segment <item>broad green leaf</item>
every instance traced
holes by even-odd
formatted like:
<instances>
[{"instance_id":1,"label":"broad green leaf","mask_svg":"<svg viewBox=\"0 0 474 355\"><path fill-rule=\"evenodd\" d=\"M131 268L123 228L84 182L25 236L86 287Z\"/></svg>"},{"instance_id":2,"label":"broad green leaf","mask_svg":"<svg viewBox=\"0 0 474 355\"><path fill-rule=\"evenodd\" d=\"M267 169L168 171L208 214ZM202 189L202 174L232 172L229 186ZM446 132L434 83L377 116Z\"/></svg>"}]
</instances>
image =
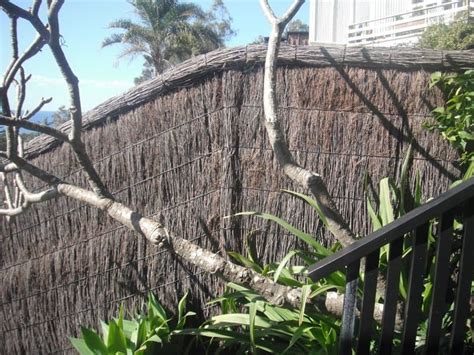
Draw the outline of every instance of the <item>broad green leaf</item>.
<instances>
[{"instance_id":1,"label":"broad green leaf","mask_svg":"<svg viewBox=\"0 0 474 355\"><path fill-rule=\"evenodd\" d=\"M256 249L256 242L255 238L259 232L258 230L255 230L248 233L247 234L244 239L244 246L246 250L248 259L257 265L261 271L261 266L258 261L258 257Z\"/></svg>"},{"instance_id":2,"label":"broad green leaf","mask_svg":"<svg viewBox=\"0 0 474 355\"><path fill-rule=\"evenodd\" d=\"M376 213L368 197L367 200L367 209L372 222L372 228L374 232L382 227L382 223L379 217Z\"/></svg>"},{"instance_id":3,"label":"broad green leaf","mask_svg":"<svg viewBox=\"0 0 474 355\"><path fill-rule=\"evenodd\" d=\"M419 207L422 203L422 193L421 178L419 172L416 173L415 182L414 202L415 207Z\"/></svg>"},{"instance_id":4,"label":"broad green leaf","mask_svg":"<svg viewBox=\"0 0 474 355\"><path fill-rule=\"evenodd\" d=\"M274 282L278 282L278 279L281 273L291 258L295 255L297 255L297 252L295 251L290 251L280 262L278 267L274 274Z\"/></svg>"},{"instance_id":5,"label":"broad green leaf","mask_svg":"<svg viewBox=\"0 0 474 355\"><path fill-rule=\"evenodd\" d=\"M98 334L94 331L90 329L83 327L81 327L81 331L85 342L89 349L95 354L107 354L107 348L106 346Z\"/></svg>"},{"instance_id":6,"label":"broad green leaf","mask_svg":"<svg viewBox=\"0 0 474 355\"><path fill-rule=\"evenodd\" d=\"M287 353L306 332L310 332L312 329L316 328L315 326L301 325L303 326L299 326L293 335L287 348L284 350L283 354Z\"/></svg>"},{"instance_id":7,"label":"broad green leaf","mask_svg":"<svg viewBox=\"0 0 474 355\"><path fill-rule=\"evenodd\" d=\"M159 344L163 343L163 341L159 336L155 334L155 335L152 336L146 339L146 341L142 344L144 345L148 343L161 343Z\"/></svg>"},{"instance_id":8,"label":"broad green leaf","mask_svg":"<svg viewBox=\"0 0 474 355\"><path fill-rule=\"evenodd\" d=\"M178 323L176 327L176 329L182 329L184 326L185 322L185 318L184 313L185 315L186 300L188 293L186 292L182 298L180 300L178 304Z\"/></svg>"},{"instance_id":9,"label":"broad green leaf","mask_svg":"<svg viewBox=\"0 0 474 355\"><path fill-rule=\"evenodd\" d=\"M163 308L156 299L152 292L149 293L148 302L148 312L152 313L152 317L154 313L155 314L160 317L162 321L167 321L167 318L165 310Z\"/></svg>"},{"instance_id":10,"label":"broad green leaf","mask_svg":"<svg viewBox=\"0 0 474 355\"><path fill-rule=\"evenodd\" d=\"M228 324L241 325L250 326L250 318L249 314L241 313L235 313L233 314L218 315L211 318L215 324L224 323ZM263 328L268 328L273 327L271 323L263 317L259 316L255 316L255 321L254 323L256 327Z\"/></svg>"},{"instance_id":11,"label":"broad green leaf","mask_svg":"<svg viewBox=\"0 0 474 355\"><path fill-rule=\"evenodd\" d=\"M296 192L289 190L282 189L282 191L292 195L300 198L307 202L310 206L314 208L322 222L323 222L324 226L328 228L329 225L326 217L322 211L317 201L306 195Z\"/></svg>"},{"instance_id":12,"label":"broad green leaf","mask_svg":"<svg viewBox=\"0 0 474 355\"><path fill-rule=\"evenodd\" d=\"M301 289L302 296L299 314L298 325L301 326L303 322L305 315L306 304L308 299L308 297L311 292L311 285L304 285Z\"/></svg>"},{"instance_id":13,"label":"broad green leaf","mask_svg":"<svg viewBox=\"0 0 474 355\"><path fill-rule=\"evenodd\" d=\"M383 227L384 226L394 221L394 214L392 205L391 200L389 178L384 178L380 181L379 192L380 204L379 208L379 212L381 219Z\"/></svg>"},{"instance_id":14,"label":"broad green leaf","mask_svg":"<svg viewBox=\"0 0 474 355\"><path fill-rule=\"evenodd\" d=\"M82 355L92 355L97 354L89 348L84 340L85 339L77 338L71 338L73 337L69 338L74 348Z\"/></svg>"},{"instance_id":15,"label":"broad green leaf","mask_svg":"<svg viewBox=\"0 0 474 355\"><path fill-rule=\"evenodd\" d=\"M309 298L313 298L318 296L319 295L328 291L336 289L337 290L342 292L344 289L344 287L338 286L332 284L328 284L328 285L321 286L319 287L310 294Z\"/></svg>"},{"instance_id":16,"label":"broad green leaf","mask_svg":"<svg viewBox=\"0 0 474 355\"><path fill-rule=\"evenodd\" d=\"M114 353L118 352L127 353L127 344L125 336L122 330L118 327L117 323L112 319L109 324L109 332L107 340L107 350Z\"/></svg>"},{"instance_id":17,"label":"broad green leaf","mask_svg":"<svg viewBox=\"0 0 474 355\"><path fill-rule=\"evenodd\" d=\"M119 328L123 330L123 324L124 312L123 303L121 303L119 309L119 317L117 321L117 325Z\"/></svg>"},{"instance_id":18,"label":"broad green leaf","mask_svg":"<svg viewBox=\"0 0 474 355\"><path fill-rule=\"evenodd\" d=\"M249 329L250 341L253 353L256 353L255 334L255 322L257 310L257 306L255 301L255 303L251 303L249 309Z\"/></svg>"},{"instance_id":19,"label":"broad green leaf","mask_svg":"<svg viewBox=\"0 0 474 355\"><path fill-rule=\"evenodd\" d=\"M100 321L101 328L102 332L102 337L105 343L106 339L107 341L108 336L108 332L109 326L104 321Z\"/></svg>"},{"instance_id":20,"label":"broad green leaf","mask_svg":"<svg viewBox=\"0 0 474 355\"><path fill-rule=\"evenodd\" d=\"M302 240L315 249L315 251L323 256L327 256L331 254L331 252L314 239L312 236L299 230L280 218L267 213L251 212L242 212L235 215L238 216L255 216L262 219L274 221L294 235L298 238Z\"/></svg>"},{"instance_id":21,"label":"broad green leaf","mask_svg":"<svg viewBox=\"0 0 474 355\"><path fill-rule=\"evenodd\" d=\"M464 182L465 181L474 176L474 160L470 161L470 162L466 172L463 177Z\"/></svg>"},{"instance_id":22,"label":"broad green leaf","mask_svg":"<svg viewBox=\"0 0 474 355\"><path fill-rule=\"evenodd\" d=\"M124 319L122 321L122 328L121 328L126 338L130 338L132 333L138 328L138 322L134 320L130 320Z\"/></svg>"},{"instance_id":23,"label":"broad green leaf","mask_svg":"<svg viewBox=\"0 0 474 355\"><path fill-rule=\"evenodd\" d=\"M402 166L400 177L400 213L401 215L405 214L405 194L408 186L408 182L409 172L410 171L413 159L413 142L411 142L407 150Z\"/></svg>"},{"instance_id":24,"label":"broad green leaf","mask_svg":"<svg viewBox=\"0 0 474 355\"><path fill-rule=\"evenodd\" d=\"M293 321L291 322L297 321L298 317L298 313L294 310L289 309L276 306L266 303L265 306L263 313L268 317L270 321L278 322Z\"/></svg>"},{"instance_id":25,"label":"broad green leaf","mask_svg":"<svg viewBox=\"0 0 474 355\"><path fill-rule=\"evenodd\" d=\"M424 290L422 294L422 299L423 299L422 303L422 307L423 313L427 313L429 309L431 302L432 291L433 285L431 281L426 283L425 282L425 286Z\"/></svg>"},{"instance_id":26,"label":"broad green leaf","mask_svg":"<svg viewBox=\"0 0 474 355\"><path fill-rule=\"evenodd\" d=\"M433 87L442 80L443 76L441 72L438 71L431 74L431 80L429 86L431 88Z\"/></svg>"}]
</instances>

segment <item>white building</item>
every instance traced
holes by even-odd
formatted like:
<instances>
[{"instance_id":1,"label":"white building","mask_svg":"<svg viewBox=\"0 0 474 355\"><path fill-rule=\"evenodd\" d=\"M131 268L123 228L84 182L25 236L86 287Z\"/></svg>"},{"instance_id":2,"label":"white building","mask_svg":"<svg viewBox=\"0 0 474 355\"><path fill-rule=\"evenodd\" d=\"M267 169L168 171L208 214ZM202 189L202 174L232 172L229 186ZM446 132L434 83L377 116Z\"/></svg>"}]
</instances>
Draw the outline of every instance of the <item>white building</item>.
<instances>
[{"instance_id":1,"label":"white building","mask_svg":"<svg viewBox=\"0 0 474 355\"><path fill-rule=\"evenodd\" d=\"M416 43L420 35L426 27L438 22L450 23L460 12L468 12L474 16L474 0L459 0L455 1L449 0L310 0L309 39L310 43L327 44L368 45L390 46L404 44Z\"/></svg>"}]
</instances>

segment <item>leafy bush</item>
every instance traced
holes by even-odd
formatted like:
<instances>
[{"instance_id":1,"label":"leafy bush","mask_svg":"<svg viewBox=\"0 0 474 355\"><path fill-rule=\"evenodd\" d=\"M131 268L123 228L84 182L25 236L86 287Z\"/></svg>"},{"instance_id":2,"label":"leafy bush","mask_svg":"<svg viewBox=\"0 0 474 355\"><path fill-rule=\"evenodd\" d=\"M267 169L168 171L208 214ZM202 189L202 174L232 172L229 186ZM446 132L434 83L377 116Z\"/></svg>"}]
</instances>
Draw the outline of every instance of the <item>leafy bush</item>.
<instances>
[{"instance_id":1,"label":"leafy bush","mask_svg":"<svg viewBox=\"0 0 474 355\"><path fill-rule=\"evenodd\" d=\"M423 33L420 38L418 45L422 48L457 50L474 49L474 25L471 21L470 23L468 14L462 14L457 17L455 21L449 24L439 23L429 26Z\"/></svg>"},{"instance_id":2,"label":"leafy bush","mask_svg":"<svg viewBox=\"0 0 474 355\"><path fill-rule=\"evenodd\" d=\"M447 99L445 105L437 108L433 110L433 115L435 119L434 123L424 125L430 130L436 130L456 149L460 152L462 162L470 164L474 161L474 70L468 70L461 74L444 74L437 72L432 74L430 87L439 86L445 94Z\"/></svg>"},{"instance_id":3,"label":"leafy bush","mask_svg":"<svg viewBox=\"0 0 474 355\"><path fill-rule=\"evenodd\" d=\"M158 303L154 296L150 293L148 298L147 309L147 313L138 315L137 317L131 320L124 319L124 311L122 307L120 309L119 318L111 320L109 323L101 322L102 332L102 337L94 330L82 327L82 338L70 338L72 344L77 351L82 355L101 354L99 355L120 354L126 354L141 355L161 353L168 354L183 354L189 351L192 341L187 349L184 346L184 342L178 337L185 325L186 318L195 314L192 312L185 313L186 294L179 302L178 307L178 320L174 327L170 326L171 319L167 317L166 313L162 306Z\"/></svg>"}]
</instances>

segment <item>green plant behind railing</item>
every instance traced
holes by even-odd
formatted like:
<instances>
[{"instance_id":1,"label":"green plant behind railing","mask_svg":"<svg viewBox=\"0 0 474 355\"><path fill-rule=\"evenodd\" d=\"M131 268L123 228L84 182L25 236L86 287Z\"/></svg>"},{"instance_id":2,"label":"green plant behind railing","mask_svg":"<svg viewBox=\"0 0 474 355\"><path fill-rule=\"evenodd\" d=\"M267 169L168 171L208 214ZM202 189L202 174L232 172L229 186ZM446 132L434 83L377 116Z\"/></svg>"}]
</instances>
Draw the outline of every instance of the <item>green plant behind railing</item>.
<instances>
[{"instance_id":1,"label":"green plant behind railing","mask_svg":"<svg viewBox=\"0 0 474 355\"><path fill-rule=\"evenodd\" d=\"M171 325L171 319L167 317L166 312L150 292L148 299L147 308L147 313L140 314L131 320L124 319L124 312L123 307L120 308L119 317L110 321L109 323L101 322L102 333L102 337L94 330L82 327L82 338L70 338L73 346L81 355L98 355L121 354L148 355L160 353L165 354L185 354L190 350L192 343L187 346L183 343L182 338L178 338L185 325L187 317L194 315L196 313L190 312L185 313L186 295L179 301L178 308L178 319L174 326Z\"/></svg>"},{"instance_id":2,"label":"green plant behind railing","mask_svg":"<svg viewBox=\"0 0 474 355\"><path fill-rule=\"evenodd\" d=\"M398 183L388 178L380 179L378 197L374 203L367 197L367 208L374 231L392 222L414 208L418 207L424 203L421 196L422 187L421 180L417 172L413 194L408 188L408 177L411 169L412 149L410 145L403 163ZM422 314L418 331L416 346L416 352L422 352L424 347L427 329L427 323L431 301L434 281L434 271L436 263L436 243L437 239L434 232L440 228L438 221L432 220L428 226L426 272L422 294ZM453 318L455 280L450 278L448 282L448 299L447 312L443 320L440 338L442 351L448 351L448 345ZM410 261L411 253L411 237L407 235L405 241L403 254L399 288L400 300L403 304L407 298ZM456 275L459 264L459 259L463 229L463 224L456 220L453 225L452 256L450 260L450 275ZM388 246L381 248L380 263L379 267L382 275L386 272L388 256ZM396 331L395 346L400 345L401 334L400 329ZM463 178L455 182L452 186L471 177L468 172ZM472 333L467 333L467 344L472 338Z\"/></svg>"},{"instance_id":3,"label":"green plant behind railing","mask_svg":"<svg viewBox=\"0 0 474 355\"><path fill-rule=\"evenodd\" d=\"M437 72L432 74L430 87L439 86L446 96L446 102L443 106L435 108L432 112L435 119L435 123L426 124L425 127L429 129L438 131L460 154L461 163L473 165L474 160L474 70L468 70L460 74L444 74Z\"/></svg>"}]
</instances>

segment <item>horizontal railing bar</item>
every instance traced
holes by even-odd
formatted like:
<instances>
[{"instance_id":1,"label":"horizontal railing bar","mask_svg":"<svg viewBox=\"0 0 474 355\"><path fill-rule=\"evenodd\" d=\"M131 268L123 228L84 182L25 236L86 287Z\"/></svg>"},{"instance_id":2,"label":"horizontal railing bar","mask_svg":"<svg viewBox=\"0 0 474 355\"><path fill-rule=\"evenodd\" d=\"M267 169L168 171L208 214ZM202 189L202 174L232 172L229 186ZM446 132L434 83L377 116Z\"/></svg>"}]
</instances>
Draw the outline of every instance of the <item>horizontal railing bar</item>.
<instances>
[{"instance_id":1,"label":"horizontal railing bar","mask_svg":"<svg viewBox=\"0 0 474 355\"><path fill-rule=\"evenodd\" d=\"M474 196L474 177L470 179L442 194L438 197L409 212L400 218L365 237L355 242L349 246L327 257L312 265L309 269L308 275L314 282L336 271L341 270L346 266L366 256L385 245L399 238L423 224L429 220L436 217L444 212L453 208Z\"/></svg>"}]
</instances>

